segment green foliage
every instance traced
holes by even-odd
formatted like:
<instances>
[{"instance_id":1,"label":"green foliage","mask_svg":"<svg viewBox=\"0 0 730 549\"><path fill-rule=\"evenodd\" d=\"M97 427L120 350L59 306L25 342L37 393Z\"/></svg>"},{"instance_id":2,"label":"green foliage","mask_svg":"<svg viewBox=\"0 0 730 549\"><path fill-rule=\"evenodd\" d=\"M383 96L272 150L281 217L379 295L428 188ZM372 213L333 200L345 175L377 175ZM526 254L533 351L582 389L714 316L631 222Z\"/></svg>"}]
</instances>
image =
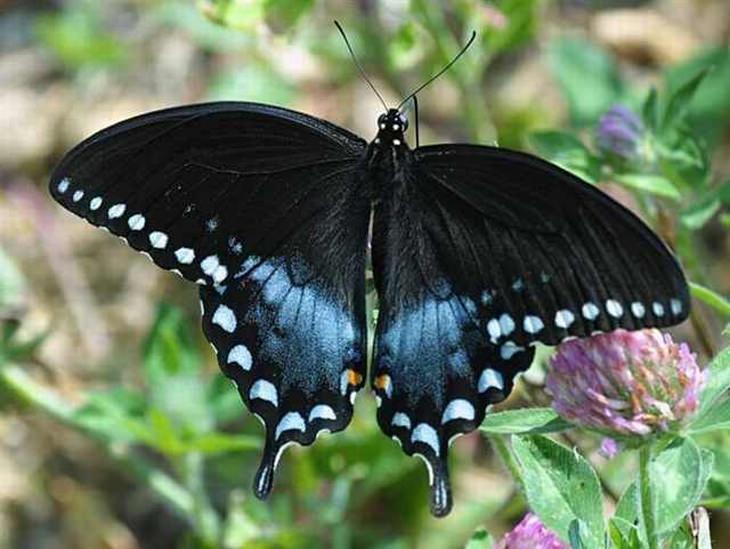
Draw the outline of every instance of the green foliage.
<instances>
[{"instance_id":1,"label":"green foliage","mask_svg":"<svg viewBox=\"0 0 730 549\"><path fill-rule=\"evenodd\" d=\"M627 95L627 89L612 58L593 43L580 38L559 38L550 47L550 61L555 75L568 103L571 119L576 125L581 126L594 123L602 113L614 104L624 101Z\"/></svg>"},{"instance_id":2,"label":"green foliage","mask_svg":"<svg viewBox=\"0 0 730 549\"><path fill-rule=\"evenodd\" d=\"M583 521L587 527L586 536L583 540L587 548L596 548L602 546L603 519L600 483L595 472L585 458L543 436L513 437L513 450L520 464L527 498L531 508L549 528L566 540L570 538L569 531L574 520Z\"/></svg>"},{"instance_id":3,"label":"green foliage","mask_svg":"<svg viewBox=\"0 0 730 549\"><path fill-rule=\"evenodd\" d=\"M529 408L527 409L518 409L488 414L480 427L483 432L491 434L542 434L563 431L569 429L572 425L559 417L555 411L550 408Z\"/></svg>"},{"instance_id":4,"label":"green foliage","mask_svg":"<svg viewBox=\"0 0 730 549\"><path fill-rule=\"evenodd\" d=\"M494 543L493 539L486 529L481 528L474 532L474 533L467 543L464 549L491 549Z\"/></svg>"},{"instance_id":5,"label":"green foliage","mask_svg":"<svg viewBox=\"0 0 730 549\"><path fill-rule=\"evenodd\" d=\"M104 29L98 4L82 0L73 1L70 8L60 12L39 17L36 23L36 33L40 41L69 69L77 69L88 66L95 67L108 67L117 65L125 60L127 52L124 46L110 33Z\"/></svg>"}]
</instances>

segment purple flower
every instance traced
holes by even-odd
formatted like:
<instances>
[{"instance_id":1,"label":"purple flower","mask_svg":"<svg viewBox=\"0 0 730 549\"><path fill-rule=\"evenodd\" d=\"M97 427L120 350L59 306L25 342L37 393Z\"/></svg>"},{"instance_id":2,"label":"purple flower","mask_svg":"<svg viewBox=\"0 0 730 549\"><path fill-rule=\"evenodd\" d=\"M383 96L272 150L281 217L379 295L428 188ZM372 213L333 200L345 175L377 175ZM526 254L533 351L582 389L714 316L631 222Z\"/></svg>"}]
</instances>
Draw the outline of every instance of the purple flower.
<instances>
[{"instance_id":1,"label":"purple flower","mask_svg":"<svg viewBox=\"0 0 730 549\"><path fill-rule=\"evenodd\" d=\"M602 439L599 451L601 455L608 459L611 459L617 455L620 449L617 441L608 437Z\"/></svg>"},{"instance_id":2,"label":"purple flower","mask_svg":"<svg viewBox=\"0 0 730 549\"><path fill-rule=\"evenodd\" d=\"M529 512L515 527L500 540L495 544L494 549L568 549L568 545L562 542L554 533L547 529L537 516Z\"/></svg>"},{"instance_id":3,"label":"purple flower","mask_svg":"<svg viewBox=\"0 0 730 549\"><path fill-rule=\"evenodd\" d=\"M597 146L601 151L621 158L625 160L629 160L637 156L640 143L644 133L644 127L640 119L634 112L624 105L615 105L601 117L597 130Z\"/></svg>"},{"instance_id":4,"label":"purple flower","mask_svg":"<svg viewBox=\"0 0 730 549\"><path fill-rule=\"evenodd\" d=\"M675 344L670 336L654 329L631 332L620 330L584 339L570 340L560 345L556 354L552 359L546 382L547 391L553 396L553 407L562 416L575 424L596 430L614 438L645 437L660 432L677 430L697 409L699 404L698 395L704 383L704 375L686 344Z\"/></svg>"}]
</instances>

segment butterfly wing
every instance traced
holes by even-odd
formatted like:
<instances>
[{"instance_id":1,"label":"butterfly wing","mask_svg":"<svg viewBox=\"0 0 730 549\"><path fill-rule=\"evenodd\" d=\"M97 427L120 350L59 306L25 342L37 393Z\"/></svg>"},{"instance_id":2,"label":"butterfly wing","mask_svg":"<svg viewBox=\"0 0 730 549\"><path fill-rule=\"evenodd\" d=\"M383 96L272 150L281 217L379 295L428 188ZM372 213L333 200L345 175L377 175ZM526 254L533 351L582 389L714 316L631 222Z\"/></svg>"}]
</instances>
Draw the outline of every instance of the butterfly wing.
<instances>
[{"instance_id":1,"label":"butterfly wing","mask_svg":"<svg viewBox=\"0 0 730 549\"><path fill-rule=\"evenodd\" d=\"M568 337L621 328L632 329L673 324L685 318L689 309L687 285L675 259L663 244L637 217L601 192L564 171L532 156L492 148L456 145L419 148L404 163L402 181L393 182L391 194L376 207L373 234L373 264L380 300L372 383L379 400L378 421L383 431L400 442L405 452L422 456L429 467L433 513L445 515L451 506L446 458L449 442L455 436L475 429L483 420L486 406L509 395L515 375L530 366L536 341L554 345Z\"/></svg>"},{"instance_id":2,"label":"butterfly wing","mask_svg":"<svg viewBox=\"0 0 730 549\"><path fill-rule=\"evenodd\" d=\"M254 489L262 498L270 491L275 468L283 449L290 443L310 444L320 430L341 431L349 422L352 412L351 401L365 374L364 297L364 258L370 209L368 195L359 175L364 141L334 125L289 110L248 103L217 103L176 108L144 115L99 132L72 150L62 161L51 178L50 192L64 207L126 240L132 247L147 254L158 265L199 283L205 335L214 347L223 372L235 382L248 408L266 424L266 445Z\"/></svg>"}]
</instances>

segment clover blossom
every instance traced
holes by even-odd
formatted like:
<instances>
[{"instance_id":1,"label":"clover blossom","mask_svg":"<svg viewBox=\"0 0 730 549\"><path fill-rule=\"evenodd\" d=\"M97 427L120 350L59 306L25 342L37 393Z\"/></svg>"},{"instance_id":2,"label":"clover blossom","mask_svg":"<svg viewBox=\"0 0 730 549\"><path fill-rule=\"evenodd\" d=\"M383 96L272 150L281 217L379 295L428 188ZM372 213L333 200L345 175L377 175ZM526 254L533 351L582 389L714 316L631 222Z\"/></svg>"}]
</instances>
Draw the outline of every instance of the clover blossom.
<instances>
[{"instance_id":1,"label":"clover blossom","mask_svg":"<svg viewBox=\"0 0 730 549\"><path fill-rule=\"evenodd\" d=\"M553 398L553 408L562 416L575 424L601 432L613 438L646 437L656 433L675 431L698 409L699 393L704 383L704 375L686 344L675 344L669 336L654 328L631 332L620 330L584 339L570 340L561 344L552 360L546 381L546 389Z\"/></svg>"},{"instance_id":2,"label":"clover blossom","mask_svg":"<svg viewBox=\"0 0 730 549\"><path fill-rule=\"evenodd\" d=\"M563 542L551 531L547 529L537 516L532 513L527 513L523 519L509 532L495 544L494 549L568 549L568 545Z\"/></svg>"}]
</instances>

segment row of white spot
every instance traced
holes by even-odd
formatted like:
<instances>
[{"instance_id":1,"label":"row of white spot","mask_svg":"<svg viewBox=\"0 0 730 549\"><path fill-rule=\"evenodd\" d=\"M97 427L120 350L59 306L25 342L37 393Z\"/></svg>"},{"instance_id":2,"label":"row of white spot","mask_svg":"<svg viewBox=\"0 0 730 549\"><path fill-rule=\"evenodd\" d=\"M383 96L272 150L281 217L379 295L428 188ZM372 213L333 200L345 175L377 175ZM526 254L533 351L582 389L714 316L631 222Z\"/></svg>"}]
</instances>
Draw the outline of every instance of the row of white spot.
<instances>
[{"instance_id":1,"label":"row of white spot","mask_svg":"<svg viewBox=\"0 0 730 549\"><path fill-rule=\"evenodd\" d=\"M258 379L251 386L249 390L249 400L259 399L268 402L275 407L279 405L277 389L272 382L262 379ZM297 430L302 432L306 431L306 422L299 412L293 411L285 414L278 423L275 432L275 440L278 440L284 431ZM227 358L227 364L236 364L246 371L250 371L252 367L252 355L246 346L242 344L237 344L229 352ZM317 404L310 410L307 422L311 423L316 420L337 420L336 414L331 406L324 404ZM216 312L220 311L221 305Z\"/></svg>"},{"instance_id":2,"label":"row of white spot","mask_svg":"<svg viewBox=\"0 0 730 549\"><path fill-rule=\"evenodd\" d=\"M516 326L511 316L505 313L498 318L490 319L487 323L487 331L492 341L496 343L500 337L508 335L513 332ZM555 314L554 323L557 328L568 329L576 319L575 313L567 309L561 309ZM543 330L545 324L539 316L528 315L523 318L523 330L530 334L536 334ZM623 316L624 308L618 301L610 299L605 302L605 311L612 317L617 319ZM581 309L581 315L588 320L595 320L600 313L599 307L591 302L586 302ZM631 313L638 319L643 318L647 312L645 306L639 302L633 302L630 306ZM671 299L669 303L672 315L679 315L682 311L682 302L678 299ZM662 303L656 301L651 304L652 311L656 317L663 317L666 311Z\"/></svg>"},{"instance_id":3,"label":"row of white spot","mask_svg":"<svg viewBox=\"0 0 730 549\"><path fill-rule=\"evenodd\" d=\"M452 421L461 419L469 421L474 420L476 413L474 407L468 400L461 398L450 400L442 415L441 424L444 425ZM411 443L421 442L430 447L436 456L440 455L440 447L438 434L435 428L426 423L419 423L411 432ZM480 376L478 383L478 389L480 393L485 393L490 387L500 390L504 390L504 382L502 374L492 368L485 368ZM391 425L395 427L400 427L410 431L412 426L411 418L405 412L397 412L392 416Z\"/></svg>"},{"instance_id":4,"label":"row of white spot","mask_svg":"<svg viewBox=\"0 0 730 549\"><path fill-rule=\"evenodd\" d=\"M210 255L201 260L200 265L202 271L213 279L216 284L220 284L229 276L226 266L220 264L219 258L215 255ZM149 243L155 250L163 250L167 248L169 241L169 237L166 233L159 231L151 231L148 236ZM196 256L195 251L188 247L179 247L174 252L175 257L180 264L187 265L192 264ZM130 216L127 221L128 226L131 231L142 231L146 225L147 219L141 214L137 213ZM110 220L121 218L127 210L125 203L118 203L110 206L107 210L107 215ZM97 196L90 200L89 206L92 211L98 210L103 205L103 199ZM69 190L70 180L65 177L58 185L58 190L62 195ZM78 190L72 194L72 201L79 202L84 196L84 191Z\"/></svg>"}]
</instances>

